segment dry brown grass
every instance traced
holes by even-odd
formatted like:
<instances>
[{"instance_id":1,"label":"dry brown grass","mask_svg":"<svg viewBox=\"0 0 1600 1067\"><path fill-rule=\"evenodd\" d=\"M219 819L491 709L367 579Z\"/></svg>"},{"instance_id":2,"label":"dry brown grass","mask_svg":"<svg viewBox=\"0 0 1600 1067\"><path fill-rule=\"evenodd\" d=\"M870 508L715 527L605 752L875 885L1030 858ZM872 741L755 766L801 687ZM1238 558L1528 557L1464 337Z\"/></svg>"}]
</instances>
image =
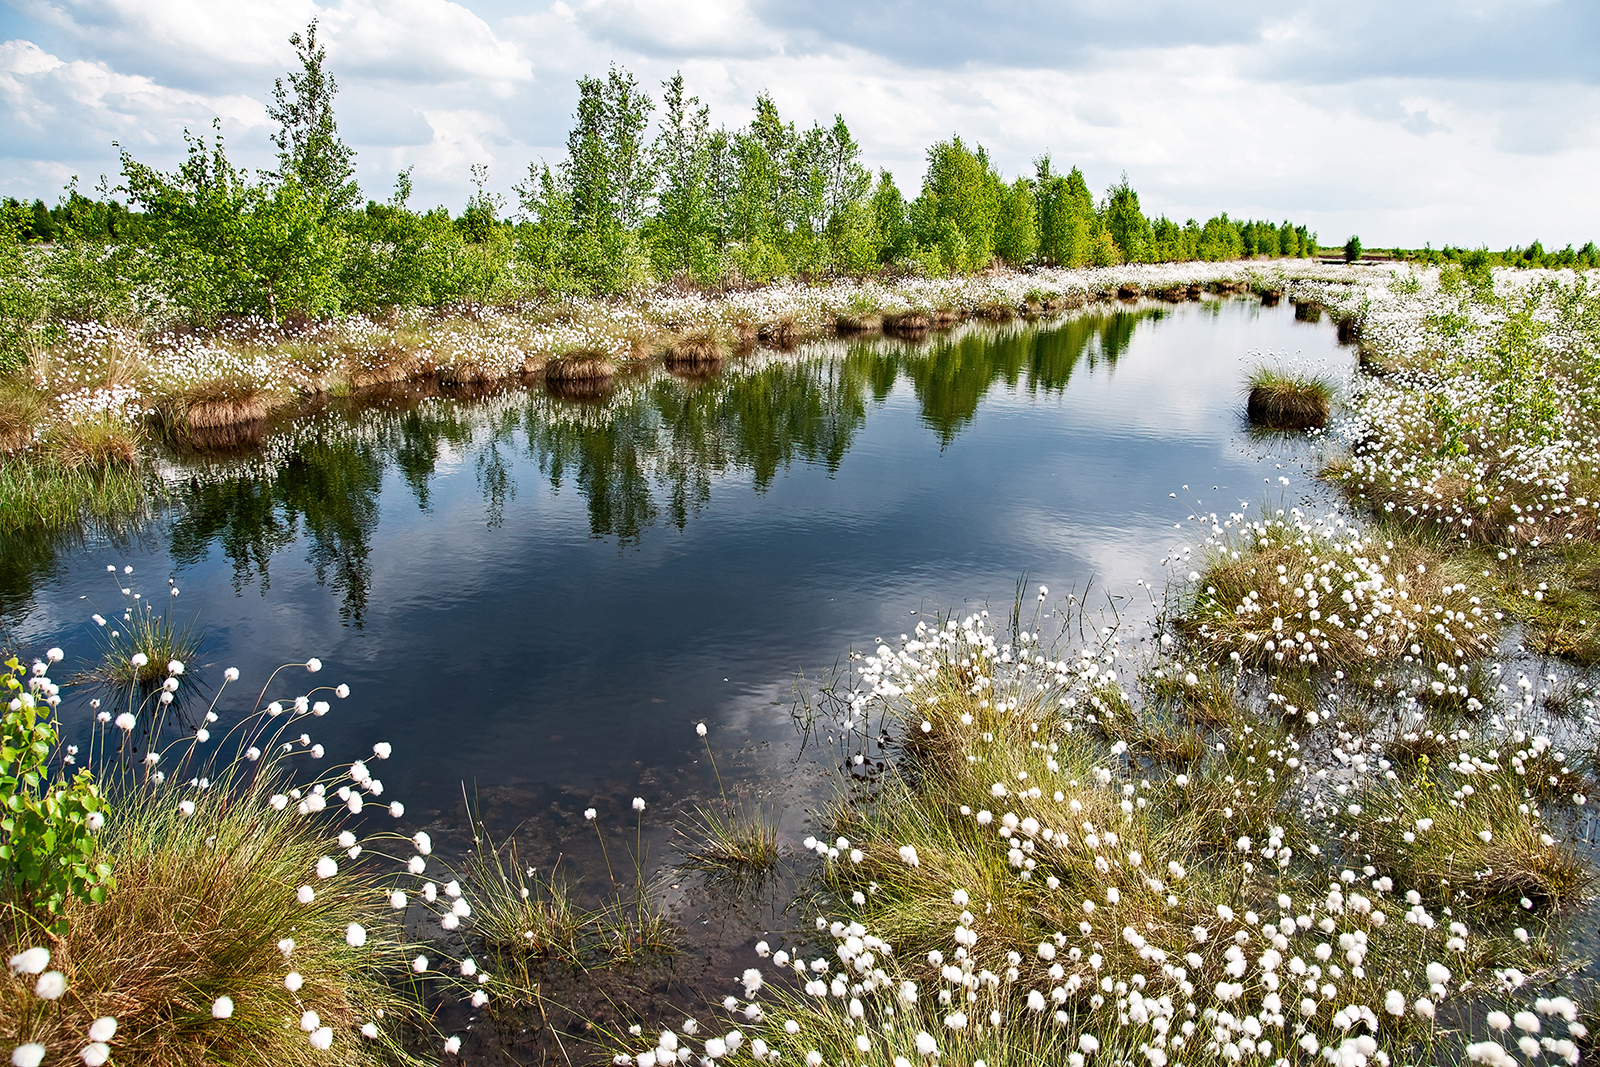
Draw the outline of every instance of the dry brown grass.
<instances>
[{"instance_id":1,"label":"dry brown grass","mask_svg":"<svg viewBox=\"0 0 1600 1067\"><path fill-rule=\"evenodd\" d=\"M884 328L884 317L876 312L862 312L858 313L844 313L837 316L836 327L839 333L843 334L876 332Z\"/></svg>"},{"instance_id":2,"label":"dry brown grass","mask_svg":"<svg viewBox=\"0 0 1600 1067\"><path fill-rule=\"evenodd\" d=\"M713 327L682 334L669 341L663 352L663 360L669 368L674 369L710 367L719 364L727 355L730 347L728 339L722 331ZM756 336L767 327L762 327L755 331Z\"/></svg>"},{"instance_id":3,"label":"dry brown grass","mask_svg":"<svg viewBox=\"0 0 1600 1067\"><path fill-rule=\"evenodd\" d=\"M0 383L0 452L10 453L24 447L32 441L45 412L45 400L39 393L20 382L5 381Z\"/></svg>"},{"instance_id":4,"label":"dry brown grass","mask_svg":"<svg viewBox=\"0 0 1600 1067\"><path fill-rule=\"evenodd\" d=\"M543 370L544 379L548 382L590 382L610 379L615 373L617 367L608 354L595 350L576 350L545 362Z\"/></svg>"},{"instance_id":5,"label":"dry brown grass","mask_svg":"<svg viewBox=\"0 0 1600 1067\"><path fill-rule=\"evenodd\" d=\"M885 331L903 335L915 336L926 332L933 326L933 320L928 313L918 310L888 313L883 318L883 327Z\"/></svg>"}]
</instances>

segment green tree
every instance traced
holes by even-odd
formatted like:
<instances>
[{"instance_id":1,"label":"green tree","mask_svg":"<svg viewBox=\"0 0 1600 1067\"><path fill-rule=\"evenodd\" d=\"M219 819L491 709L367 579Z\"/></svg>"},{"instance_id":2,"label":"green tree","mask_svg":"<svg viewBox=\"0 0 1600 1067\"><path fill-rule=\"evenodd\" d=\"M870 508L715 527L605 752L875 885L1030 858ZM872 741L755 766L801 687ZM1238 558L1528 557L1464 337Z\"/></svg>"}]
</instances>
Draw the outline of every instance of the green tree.
<instances>
[{"instance_id":1,"label":"green tree","mask_svg":"<svg viewBox=\"0 0 1600 1067\"><path fill-rule=\"evenodd\" d=\"M317 317L339 311L343 234L326 223L326 202L320 194L309 193L293 178L269 184L253 181L229 162L219 127L210 143L185 131L188 156L177 172L167 175L134 160L124 149L121 155L125 191L146 213L162 281L179 306L196 320L212 320L224 314L263 314L275 321L287 314Z\"/></svg>"},{"instance_id":2,"label":"green tree","mask_svg":"<svg viewBox=\"0 0 1600 1067\"><path fill-rule=\"evenodd\" d=\"M861 148L854 140L842 115L835 114L832 126L820 137L821 153L817 161L823 178L825 215L824 226L827 237L829 266L855 272L869 270L876 260L875 218L867 201L872 185L871 173L861 164Z\"/></svg>"},{"instance_id":3,"label":"green tree","mask_svg":"<svg viewBox=\"0 0 1600 1067\"><path fill-rule=\"evenodd\" d=\"M1039 259L1048 266L1081 266L1090 262L1092 245L1099 225L1090 191L1081 171L1075 167L1066 175L1052 172L1051 157L1047 154L1037 160L1034 184L1039 234Z\"/></svg>"},{"instance_id":4,"label":"green tree","mask_svg":"<svg viewBox=\"0 0 1600 1067\"><path fill-rule=\"evenodd\" d=\"M930 147L922 192L912 211L918 244L938 247L946 268L970 272L988 267L994 255L996 226L1000 205L1000 195L1005 186L991 168L985 151L980 147L970 150L958 136Z\"/></svg>"},{"instance_id":5,"label":"green tree","mask_svg":"<svg viewBox=\"0 0 1600 1067\"><path fill-rule=\"evenodd\" d=\"M612 67L606 79L580 78L576 122L568 137L567 157L556 172L541 163L530 164L528 180L515 188L530 226L518 248L517 257L530 268L538 287L558 292L623 292L640 284L647 275L647 262L638 240L638 229L647 216L655 185L645 135L653 103L629 72Z\"/></svg>"},{"instance_id":6,"label":"green tree","mask_svg":"<svg viewBox=\"0 0 1600 1067\"><path fill-rule=\"evenodd\" d=\"M1002 190L995 234L995 253L1011 267L1023 267L1033 260L1039 247L1039 231L1035 197L1031 182L1024 178L1018 178L1014 183Z\"/></svg>"},{"instance_id":7,"label":"green tree","mask_svg":"<svg viewBox=\"0 0 1600 1067\"><path fill-rule=\"evenodd\" d=\"M340 138L332 107L338 84L325 68L326 51L317 43L317 20L311 20L303 36L297 32L289 38L302 68L287 75L287 86L282 78L274 80L274 103L268 110L268 117L281 126L272 138L279 151L279 166L275 176L279 182L295 181L309 197L322 197L329 212L348 211L360 201L360 191L354 179L354 151Z\"/></svg>"},{"instance_id":8,"label":"green tree","mask_svg":"<svg viewBox=\"0 0 1600 1067\"><path fill-rule=\"evenodd\" d=\"M1150 257L1151 227L1140 207L1138 195L1132 188L1124 172L1118 184L1110 186L1101 212L1105 229L1121 252L1123 262L1146 262Z\"/></svg>"},{"instance_id":9,"label":"green tree","mask_svg":"<svg viewBox=\"0 0 1600 1067\"><path fill-rule=\"evenodd\" d=\"M708 109L694 96L686 96L681 71L663 83L663 121L651 148L652 164L659 179L654 214L645 227L653 267L660 278L682 273L705 281L716 275L718 248L710 177L713 161Z\"/></svg>"},{"instance_id":10,"label":"green tree","mask_svg":"<svg viewBox=\"0 0 1600 1067\"><path fill-rule=\"evenodd\" d=\"M1347 262L1353 263L1360 260L1362 253L1362 243L1358 236L1352 235L1346 243L1344 247L1344 257Z\"/></svg>"},{"instance_id":11,"label":"green tree","mask_svg":"<svg viewBox=\"0 0 1600 1067\"><path fill-rule=\"evenodd\" d=\"M872 236L879 263L892 263L911 254L913 240L905 201L888 169L882 169L872 193L869 208L871 214Z\"/></svg>"}]
</instances>

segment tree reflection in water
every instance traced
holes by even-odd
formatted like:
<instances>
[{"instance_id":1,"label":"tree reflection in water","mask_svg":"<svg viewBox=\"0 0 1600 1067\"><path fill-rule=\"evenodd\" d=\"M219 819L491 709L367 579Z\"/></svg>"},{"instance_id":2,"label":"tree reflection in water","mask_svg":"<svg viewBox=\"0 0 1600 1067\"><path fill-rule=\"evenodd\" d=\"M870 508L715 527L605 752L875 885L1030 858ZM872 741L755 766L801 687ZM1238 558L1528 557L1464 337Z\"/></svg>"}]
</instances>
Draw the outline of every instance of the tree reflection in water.
<instances>
[{"instance_id":1,"label":"tree reflection in water","mask_svg":"<svg viewBox=\"0 0 1600 1067\"><path fill-rule=\"evenodd\" d=\"M175 565L188 568L217 550L230 562L236 592L256 583L266 593L273 558L301 543L319 582L336 592L347 624L361 627L371 581L370 545L379 521L385 475L393 471L424 512L434 508L431 490L442 463L472 463L488 526L499 526L516 494L517 458L525 455L556 492L574 486L587 504L589 535L634 546L659 522L682 529L710 501L717 478L746 472L759 493L796 462L836 470L867 420L870 405L883 403L902 380L913 390L922 420L947 446L972 422L982 399L998 385L1035 394L1061 394L1080 365L1115 364L1140 321L1163 315L1161 308L1116 310L1048 323L966 327L920 344L886 338L820 344L791 355L757 354L708 377L680 378L657 369L621 376L607 394L574 398L518 389L472 398L440 396L438 388L402 387L381 398L335 403L275 430L256 453L238 458L170 457L172 499L163 524L142 526L146 537L165 527ZM82 543L85 532L23 531L0 540L0 609L8 618L26 607L37 584L54 571L56 556Z\"/></svg>"}]
</instances>

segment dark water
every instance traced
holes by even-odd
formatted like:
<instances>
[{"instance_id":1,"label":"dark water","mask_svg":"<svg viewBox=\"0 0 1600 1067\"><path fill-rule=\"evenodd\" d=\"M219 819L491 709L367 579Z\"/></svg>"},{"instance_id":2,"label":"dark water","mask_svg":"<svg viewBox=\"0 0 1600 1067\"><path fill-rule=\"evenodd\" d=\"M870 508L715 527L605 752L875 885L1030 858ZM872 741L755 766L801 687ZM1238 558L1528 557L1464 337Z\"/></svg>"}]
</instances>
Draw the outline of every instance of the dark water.
<instances>
[{"instance_id":1,"label":"dark water","mask_svg":"<svg viewBox=\"0 0 1600 1067\"><path fill-rule=\"evenodd\" d=\"M791 830L817 777L789 719L795 673L816 674L848 651L911 630L919 613L1010 608L1021 576L1051 586L1052 603L1092 582L1091 602L1146 616L1169 552L1189 511L1297 499L1309 490L1290 444L1251 442L1243 425L1241 384L1257 355L1344 373L1351 361L1330 327L1297 322L1291 309L1228 301L1174 306L1120 305L1046 323L970 328L918 344L883 339L756 355L698 380L654 370L618 381L604 400L574 400L521 391L477 400L393 398L375 406L330 407L276 433L256 457L169 460L175 501L125 543L19 540L5 546L0 596L6 627L22 647L65 646L70 665L98 649L90 612L121 613L120 582L159 598L175 578L174 613L201 626L211 675L232 664L256 687L277 663L318 655L328 667L317 681L348 682L354 694L314 727L331 760L347 760L388 739L396 751L381 775L419 823L459 825L463 783L507 826L531 819L559 842L586 831L577 813L590 804L629 824L628 798L644 796L659 833L676 805L713 789L693 727L705 720L727 775L789 806ZM105 564L134 566L132 578L109 579Z\"/></svg>"}]
</instances>

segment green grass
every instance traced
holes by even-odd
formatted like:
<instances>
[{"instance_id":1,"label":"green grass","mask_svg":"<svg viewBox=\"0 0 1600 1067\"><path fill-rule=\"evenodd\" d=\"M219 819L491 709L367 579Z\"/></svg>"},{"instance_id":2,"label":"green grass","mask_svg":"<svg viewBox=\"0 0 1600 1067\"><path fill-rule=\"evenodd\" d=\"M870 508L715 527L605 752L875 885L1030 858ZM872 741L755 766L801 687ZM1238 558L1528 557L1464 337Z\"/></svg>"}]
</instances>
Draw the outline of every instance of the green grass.
<instances>
[{"instance_id":1,"label":"green grass","mask_svg":"<svg viewBox=\"0 0 1600 1067\"><path fill-rule=\"evenodd\" d=\"M721 809L702 806L696 808L690 829L683 832L686 839L683 866L717 877L736 880L765 875L775 869L778 858L778 821L775 814L760 807L733 806Z\"/></svg>"},{"instance_id":2,"label":"green grass","mask_svg":"<svg viewBox=\"0 0 1600 1067\"><path fill-rule=\"evenodd\" d=\"M1291 373L1264 367L1253 372L1247 380L1247 414L1252 424L1275 430L1300 430L1324 427L1328 420L1336 390L1332 379Z\"/></svg>"},{"instance_id":3,"label":"green grass","mask_svg":"<svg viewBox=\"0 0 1600 1067\"><path fill-rule=\"evenodd\" d=\"M1002 646L978 630L922 628L900 658L880 652L853 683L885 716L893 757L883 776L825 811L816 938L797 936L745 975L727 1020L700 1029L741 1065L776 1049L783 1061L878 1064L937 1062L1028 1064L1098 1062L1225 1064L1245 1037L1261 1037L1294 1062L1308 1062L1362 1035L1398 1064L1460 1055L1460 1039L1412 1005L1494 986L1489 972L1508 967L1551 978L1560 974L1550 916L1582 892L1587 870L1527 803L1546 767L1507 751L1503 767L1447 780L1416 759L1392 779L1375 773L1345 785L1325 751L1366 752L1344 718L1282 722L1258 689L1216 668L1182 663L1182 646L1149 657L1135 701L1108 675L1134 667L1112 646L1067 662L1029 640ZM1439 756L1482 752L1482 733L1441 743ZM1375 1011L1370 1028L1355 1029L1335 1016L1353 1003ZM1403 842L1402 820L1433 819L1427 843ZM1152 750L1161 730L1193 737L1170 754ZM1447 967L1448 979L1429 976L1427 963Z\"/></svg>"},{"instance_id":4,"label":"green grass","mask_svg":"<svg viewBox=\"0 0 1600 1067\"><path fill-rule=\"evenodd\" d=\"M70 529L92 526L115 528L144 513L162 495L159 483L140 464L116 463L101 467L68 464L47 453L0 456L0 532L14 532L31 528Z\"/></svg>"},{"instance_id":5,"label":"green grass","mask_svg":"<svg viewBox=\"0 0 1600 1067\"><path fill-rule=\"evenodd\" d=\"M0 977L0 1044L34 1040L47 1046L51 1063L75 1062L91 1021L105 1015L118 1019L112 1050L115 1063L175 1067L215 1065L411 1064L396 1031L424 1027L417 998L402 983L410 953L385 898L385 873L370 851L365 860L349 860L334 841L339 819L274 810L267 797L289 785L270 754L260 766L240 762L212 777L210 789L190 789L179 766L166 784L125 781L109 790L112 815L101 835L117 883L103 904L69 903L67 935L49 942L51 965L67 978L67 994L45 1010L21 978ZM8 956L41 940L14 908L0 922L0 953ZM309 1009L331 1030L331 1051L316 1051L300 1023ZM321 880L314 871L319 859L332 855L340 861L337 875ZM212 1006L221 996L232 999L232 1017L215 1019ZM350 923L360 924L367 937L359 948L346 940ZM312 903L297 900L297 887L315 887ZM290 970L304 979L297 992L285 987ZM376 1039L361 1036L360 1025L377 1026ZM292 953L278 947L284 938L294 939ZM179 809L179 799L195 805L189 814Z\"/></svg>"}]
</instances>

